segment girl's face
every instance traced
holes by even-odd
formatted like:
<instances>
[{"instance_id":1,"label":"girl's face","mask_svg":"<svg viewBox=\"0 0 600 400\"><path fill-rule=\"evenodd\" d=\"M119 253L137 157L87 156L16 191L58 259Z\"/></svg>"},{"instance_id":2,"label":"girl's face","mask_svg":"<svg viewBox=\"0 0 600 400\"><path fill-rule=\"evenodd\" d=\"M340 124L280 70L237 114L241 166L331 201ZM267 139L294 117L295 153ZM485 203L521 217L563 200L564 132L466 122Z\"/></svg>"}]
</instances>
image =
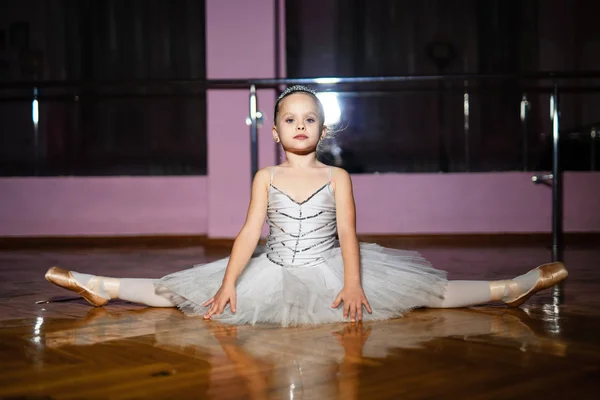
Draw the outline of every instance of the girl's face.
<instances>
[{"instance_id":1,"label":"girl's face","mask_svg":"<svg viewBox=\"0 0 600 400\"><path fill-rule=\"evenodd\" d=\"M315 150L320 139L326 135L326 127L322 125L323 116L320 115L319 108L315 100L310 94L299 92L288 95L280 102L278 115L273 128L273 135L276 141L279 139L285 151L296 152L300 154L310 152Z\"/></svg>"}]
</instances>

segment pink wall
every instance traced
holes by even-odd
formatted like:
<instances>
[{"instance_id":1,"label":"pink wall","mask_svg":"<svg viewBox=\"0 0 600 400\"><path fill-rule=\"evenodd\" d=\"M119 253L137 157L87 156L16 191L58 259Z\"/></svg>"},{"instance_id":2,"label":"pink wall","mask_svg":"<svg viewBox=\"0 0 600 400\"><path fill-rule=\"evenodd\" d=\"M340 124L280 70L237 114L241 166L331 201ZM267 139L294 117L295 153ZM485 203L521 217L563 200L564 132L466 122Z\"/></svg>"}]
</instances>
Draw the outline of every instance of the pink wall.
<instances>
[{"instance_id":1,"label":"pink wall","mask_svg":"<svg viewBox=\"0 0 600 400\"><path fill-rule=\"evenodd\" d=\"M76 178L57 177L53 178L16 178L0 179L0 236L50 236L93 235L102 236L135 235L199 234L207 233L207 179L203 177L132 177Z\"/></svg>"},{"instance_id":2,"label":"pink wall","mask_svg":"<svg viewBox=\"0 0 600 400\"><path fill-rule=\"evenodd\" d=\"M230 198L222 205L211 205L207 185L208 179L203 177L189 177L145 178L120 177L116 178L30 178L0 179L0 236L125 235L209 234L209 214L216 212L225 215L230 207L236 207L235 199ZM358 175L353 177L357 207L358 232L362 234L403 234L549 232L551 228L551 191L548 187L531 184L529 173L508 173L480 174L413 174ZM600 173L565 173L565 232L600 232L600 213L596 202L600 195ZM238 200L240 207L234 211L237 217L216 221L222 234L210 237L234 237L240 227L248 204ZM245 174L245 188L250 178ZM244 189L236 190L231 193L242 193Z\"/></svg>"},{"instance_id":3,"label":"pink wall","mask_svg":"<svg viewBox=\"0 0 600 400\"><path fill-rule=\"evenodd\" d=\"M359 175L353 178L357 208L357 228L361 234L410 234L547 232L551 231L551 187L532 184L531 179L532 173L507 172L503 173L454 174ZM596 205L600 194L600 173L573 173L565 173L564 198L564 231L579 232L600 231L600 211Z\"/></svg>"}]
</instances>

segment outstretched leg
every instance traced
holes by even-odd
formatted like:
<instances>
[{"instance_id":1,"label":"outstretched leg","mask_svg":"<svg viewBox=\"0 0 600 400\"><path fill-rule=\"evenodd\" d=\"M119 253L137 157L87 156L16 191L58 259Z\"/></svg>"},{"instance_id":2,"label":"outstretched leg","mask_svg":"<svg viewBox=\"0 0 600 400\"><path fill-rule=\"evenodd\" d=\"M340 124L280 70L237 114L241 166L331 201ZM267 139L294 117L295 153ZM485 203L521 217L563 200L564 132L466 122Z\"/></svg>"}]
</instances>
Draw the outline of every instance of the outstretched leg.
<instances>
[{"instance_id":1,"label":"outstretched leg","mask_svg":"<svg viewBox=\"0 0 600 400\"><path fill-rule=\"evenodd\" d=\"M543 265L524 274L509 280L489 281L449 281L443 299L433 299L426 307L435 308L453 308L480 305L496 301L501 301L512 306L517 306L521 304L538 291L551 287L568 277L568 273L562 263L558 262Z\"/></svg>"},{"instance_id":2,"label":"outstretched leg","mask_svg":"<svg viewBox=\"0 0 600 400\"><path fill-rule=\"evenodd\" d=\"M46 274L46 280L65 289L70 290L77 293L94 306L102 306L112 299L119 299L153 307L175 307L176 305L168 295L156 293L154 284L157 280L151 279L113 278L78 273L73 271L69 271L55 267L51 267Z\"/></svg>"}]
</instances>

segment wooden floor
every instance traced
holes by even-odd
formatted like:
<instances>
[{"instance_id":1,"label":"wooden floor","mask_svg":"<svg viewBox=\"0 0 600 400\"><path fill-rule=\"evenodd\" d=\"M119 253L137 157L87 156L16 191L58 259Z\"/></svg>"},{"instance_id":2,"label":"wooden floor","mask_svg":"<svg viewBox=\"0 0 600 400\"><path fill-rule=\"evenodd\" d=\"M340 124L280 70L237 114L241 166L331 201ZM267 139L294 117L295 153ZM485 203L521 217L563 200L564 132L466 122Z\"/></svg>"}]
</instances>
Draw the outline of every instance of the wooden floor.
<instances>
[{"instance_id":1,"label":"wooden floor","mask_svg":"<svg viewBox=\"0 0 600 400\"><path fill-rule=\"evenodd\" d=\"M315 328L231 327L184 316L175 309L150 309L119 301L96 309L43 281L43 272L53 264L85 272L127 277L159 277L173 271L216 258L206 256L202 248L167 250L128 250L29 251L0 253L0 399L77 399L100 398L201 399L559 399L597 399L600 383L600 249L586 247L566 249L565 258L571 274L563 289L564 305L554 291L543 292L517 310L500 306L450 310L418 310L401 319L360 325L336 324ZM428 247L421 252L440 268L450 271L450 279L493 279L514 276L550 259L548 248L441 249ZM52 298L52 303L35 304Z\"/></svg>"}]
</instances>

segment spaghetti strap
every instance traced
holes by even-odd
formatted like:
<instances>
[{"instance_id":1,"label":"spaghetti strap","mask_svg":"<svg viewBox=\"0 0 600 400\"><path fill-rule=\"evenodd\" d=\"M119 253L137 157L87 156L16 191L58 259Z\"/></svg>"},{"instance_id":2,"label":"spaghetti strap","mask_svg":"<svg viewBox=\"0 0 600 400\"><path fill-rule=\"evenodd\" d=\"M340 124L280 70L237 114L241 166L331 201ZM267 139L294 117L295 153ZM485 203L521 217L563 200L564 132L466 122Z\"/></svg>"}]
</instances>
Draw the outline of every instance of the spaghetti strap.
<instances>
[{"instance_id":1,"label":"spaghetti strap","mask_svg":"<svg viewBox=\"0 0 600 400\"><path fill-rule=\"evenodd\" d=\"M332 175L332 166L329 166L329 183L331 183Z\"/></svg>"},{"instance_id":2,"label":"spaghetti strap","mask_svg":"<svg viewBox=\"0 0 600 400\"><path fill-rule=\"evenodd\" d=\"M270 184L272 184L274 176L274 172L275 166L273 166L271 167L270 176Z\"/></svg>"}]
</instances>

